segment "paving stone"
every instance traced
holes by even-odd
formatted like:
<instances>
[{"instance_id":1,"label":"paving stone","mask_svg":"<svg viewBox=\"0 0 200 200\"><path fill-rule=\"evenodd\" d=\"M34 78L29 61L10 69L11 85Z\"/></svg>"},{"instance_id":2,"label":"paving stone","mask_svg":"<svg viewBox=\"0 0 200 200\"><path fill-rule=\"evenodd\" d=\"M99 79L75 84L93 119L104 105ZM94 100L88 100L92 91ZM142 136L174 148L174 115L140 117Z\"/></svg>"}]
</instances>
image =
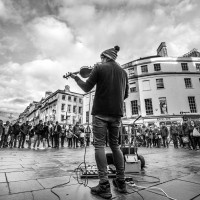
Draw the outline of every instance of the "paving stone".
<instances>
[{"instance_id":1,"label":"paving stone","mask_svg":"<svg viewBox=\"0 0 200 200\"><path fill-rule=\"evenodd\" d=\"M47 188L51 188L57 185L62 184L69 182L69 178L70 178L69 176L65 176L63 177L56 177L52 178L40 179L37 180L43 187L47 189ZM71 178L70 180L70 184L71 182L73 185L74 181L73 183L73 178Z\"/></svg>"},{"instance_id":2,"label":"paving stone","mask_svg":"<svg viewBox=\"0 0 200 200\"><path fill-rule=\"evenodd\" d=\"M179 178L181 180L190 182L200 184L200 175L196 174L190 174L190 175Z\"/></svg>"},{"instance_id":3,"label":"paving stone","mask_svg":"<svg viewBox=\"0 0 200 200\"><path fill-rule=\"evenodd\" d=\"M24 193L14 194L10 195L0 196L0 200L34 200L32 195L31 192L28 192Z\"/></svg>"},{"instance_id":4,"label":"paving stone","mask_svg":"<svg viewBox=\"0 0 200 200\"><path fill-rule=\"evenodd\" d=\"M34 170L31 168L13 168L9 169L5 168L6 169L0 169L0 173L5 172L14 172L27 171Z\"/></svg>"},{"instance_id":5,"label":"paving stone","mask_svg":"<svg viewBox=\"0 0 200 200\"><path fill-rule=\"evenodd\" d=\"M8 181L9 182L16 181L27 180L36 179L37 177L37 175L35 171L26 171L22 172L14 172L6 173L6 174Z\"/></svg>"},{"instance_id":6,"label":"paving stone","mask_svg":"<svg viewBox=\"0 0 200 200\"><path fill-rule=\"evenodd\" d=\"M9 194L9 191L7 183L0 183L0 196L3 195L5 195Z\"/></svg>"},{"instance_id":7,"label":"paving stone","mask_svg":"<svg viewBox=\"0 0 200 200\"><path fill-rule=\"evenodd\" d=\"M0 183L6 182L6 180L5 173L0 173Z\"/></svg>"},{"instance_id":8,"label":"paving stone","mask_svg":"<svg viewBox=\"0 0 200 200\"><path fill-rule=\"evenodd\" d=\"M155 187L157 187L163 189L169 196L179 200L189 200L200 194L200 188L199 184L197 184L189 182L178 180L173 180L159 185ZM164 194L160 191L152 188L154 192L160 194Z\"/></svg>"},{"instance_id":9,"label":"paving stone","mask_svg":"<svg viewBox=\"0 0 200 200\"><path fill-rule=\"evenodd\" d=\"M17 193L30 191L39 190L45 189L35 180L27 180L29 181L24 181L10 182L9 184L11 192L12 193Z\"/></svg>"},{"instance_id":10,"label":"paving stone","mask_svg":"<svg viewBox=\"0 0 200 200\"><path fill-rule=\"evenodd\" d=\"M50 189L46 189L44 190L36 191L32 192L34 197L34 200L55 200L59 198L54 194L52 193Z\"/></svg>"}]
</instances>

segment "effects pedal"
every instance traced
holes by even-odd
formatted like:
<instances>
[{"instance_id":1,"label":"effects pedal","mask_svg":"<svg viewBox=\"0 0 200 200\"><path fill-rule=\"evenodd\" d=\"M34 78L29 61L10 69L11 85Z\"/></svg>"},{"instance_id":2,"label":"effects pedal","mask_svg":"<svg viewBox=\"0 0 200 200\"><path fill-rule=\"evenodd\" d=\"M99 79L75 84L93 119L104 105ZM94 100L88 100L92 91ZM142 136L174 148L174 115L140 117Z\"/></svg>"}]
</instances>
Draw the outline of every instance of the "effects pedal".
<instances>
[{"instance_id":1,"label":"effects pedal","mask_svg":"<svg viewBox=\"0 0 200 200\"><path fill-rule=\"evenodd\" d=\"M89 165L86 167L86 171L85 168L82 172L82 175L80 175L80 178L87 178L85 177L90 178L98 178L98 170L96 165ZM108 176L109 178L113 177L112 178L116 177L115 171L113 171L109 166L107 168L108 172Z\"/></svg>"}]
</instances>

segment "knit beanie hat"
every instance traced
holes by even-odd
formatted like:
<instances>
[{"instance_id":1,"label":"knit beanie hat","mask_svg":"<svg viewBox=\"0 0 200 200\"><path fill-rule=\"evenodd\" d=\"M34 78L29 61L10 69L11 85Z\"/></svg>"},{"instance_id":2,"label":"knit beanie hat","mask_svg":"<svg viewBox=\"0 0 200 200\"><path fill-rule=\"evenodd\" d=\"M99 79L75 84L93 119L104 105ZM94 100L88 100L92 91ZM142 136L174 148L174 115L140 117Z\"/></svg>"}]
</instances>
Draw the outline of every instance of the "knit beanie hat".
<instances>
[{"instance_id":1,"label":"knit beanie hat","mask_svg":"<svg viewBox=\"0 0 200 200\"><path fill-rule=\"evenodd\" d=\"M101 57L104 56L109 58L113 60L116 60L117 56L117 52L121 49L120 48L119 46L115 46L115 47L104 51L101 53Z\"/></svg>"}]
</instances>

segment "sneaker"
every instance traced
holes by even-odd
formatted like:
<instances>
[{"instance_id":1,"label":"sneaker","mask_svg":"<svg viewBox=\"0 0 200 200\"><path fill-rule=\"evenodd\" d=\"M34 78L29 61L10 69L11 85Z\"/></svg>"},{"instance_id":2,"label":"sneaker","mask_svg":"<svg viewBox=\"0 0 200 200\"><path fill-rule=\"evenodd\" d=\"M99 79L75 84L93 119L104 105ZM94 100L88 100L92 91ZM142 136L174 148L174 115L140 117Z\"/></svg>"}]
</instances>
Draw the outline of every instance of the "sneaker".
<instances>
[{"instance_id":1,"label":"sneaker","mask_svg":"<svg viewBox=\"0 0 200 200\"><path fill-rule=\"evenodd\" d=\"M114 180L113 178L113 183L114 187L117 187L115 188L119 191L117 192L123 193L127 193L126 185L125 180L120 180L116 178Z\"/></svg>"},{"instance_id":2,"label":"sneaker","mask_svg":"<svg viewBox=\"0 0 200 200\"><path fill-rule=\"evenodd\" d=\"M95 187L91 187L91 193L95 195L97 195L105 199L110 199L112 196L111 192L110 185L109 181L107 181L103 183L100 183L96 186Z\"/></svg>"}]
</instances>

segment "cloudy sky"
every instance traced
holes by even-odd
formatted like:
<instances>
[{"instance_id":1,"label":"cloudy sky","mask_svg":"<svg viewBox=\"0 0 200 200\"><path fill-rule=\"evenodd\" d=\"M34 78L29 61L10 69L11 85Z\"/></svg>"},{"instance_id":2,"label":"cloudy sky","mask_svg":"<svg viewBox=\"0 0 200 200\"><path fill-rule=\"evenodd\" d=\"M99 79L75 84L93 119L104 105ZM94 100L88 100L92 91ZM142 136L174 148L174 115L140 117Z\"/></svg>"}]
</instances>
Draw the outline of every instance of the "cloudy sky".
<instances>
[{"instance_id":1,"label":"cloudy sky","mask_svg":"<svg viewBox=\"0 0 200 200\"><path fill-rule=\"evenodd\" d=\"M200 44L200 14L199 10L200 6L200 1L196 0L106 0L0 0L0 111L13 112L23 112L30 102L35 101L39 101L44 95L46 91L55 91L58 89L63 89L66 84L70 85L71 90L77 92L82 92L76 85L73 80L65 80L61 77L68 72L78 71L81 66L91 66L100 60L99 54L104 50L119 45L121 49L118 55L118 62L122 64L138 58L157 54L156 50L161 42L166 42L168 51L168 55L174 57L182 55L194 48L199 48Z\"/></svg>"}]
</instances>

